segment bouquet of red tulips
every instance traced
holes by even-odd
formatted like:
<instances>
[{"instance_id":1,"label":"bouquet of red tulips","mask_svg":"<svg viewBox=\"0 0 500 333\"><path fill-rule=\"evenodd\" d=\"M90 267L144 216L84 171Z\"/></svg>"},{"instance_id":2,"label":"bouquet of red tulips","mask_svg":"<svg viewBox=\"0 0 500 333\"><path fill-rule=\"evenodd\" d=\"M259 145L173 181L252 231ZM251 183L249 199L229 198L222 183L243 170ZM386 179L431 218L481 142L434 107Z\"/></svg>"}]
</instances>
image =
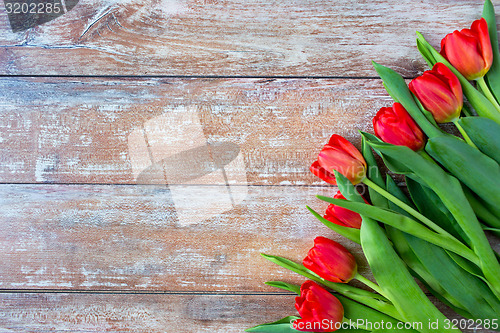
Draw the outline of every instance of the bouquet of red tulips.
<instances>
[{"instance_id":1,"label":"bouquet of red tulips","mask_svg":"<svg viewBox=\"0 0 500 333\"><path fill-rule=\"evenodd\" d=\"M500 330L500 256L491 248L485 232L500 236L500 59L494 10L490 0L486 0L482 18L472 23L472 28L454 32L444 37L439 53L418 33L417 44L419 51L432 69L407 84L401 76L389 68L373 63L387 91L395 102L393 106L382 108L373 119L374 134L362 133L362 152L341 136L333 135L311 166L311 171L323 180L338 187L339 191L333 198L317 196L330 204L323 216L308 208L321 222L341 235L361 245L376 283L358 274L356 260L342 245L323 237L317 237L312 248L300 264L278 256L263 255L266 259L308 278L301 286L275 281L266 284L297 293L295 304L299 316L290 316L276 322L257 326L246 331L251 332L294 332L299 331L322 332L459 332L466 329ZM417 278L431 293L464 319L449 320L435 306L417 284ZM389 175L382 177L374 153L378 155L392 174L404 175L407 191L403 191ZM450 122L455 125L460 135L446 133L439 124ZM348 285L353 278L368 286L371 291ZM363 197L358 190L358 183L367 186L369 197Z\"/></svg>"}]
</instances>

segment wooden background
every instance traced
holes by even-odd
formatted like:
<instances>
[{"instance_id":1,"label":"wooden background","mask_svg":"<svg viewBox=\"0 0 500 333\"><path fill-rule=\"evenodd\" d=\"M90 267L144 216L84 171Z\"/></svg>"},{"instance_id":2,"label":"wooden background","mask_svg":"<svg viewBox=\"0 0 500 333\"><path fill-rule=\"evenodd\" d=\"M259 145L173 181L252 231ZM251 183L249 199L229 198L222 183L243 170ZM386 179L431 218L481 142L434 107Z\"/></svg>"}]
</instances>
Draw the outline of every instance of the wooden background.
<instances>
[{"instance_id":1,"label":"wooden background","mask_svg":"<svg viewBox=\"0 0 500 333\"><path fill-rule=\"evenodd\" d=\"M265 286L264 281L280 279L300 283L302 279L261 259L260 251L301 261L317 235L340 239L306 212L305 204L322 211L326 206L313 197L317 194L332 195L337 190L314 178L307 169L332 133L341 134L359 145L358 130L371 131L371 119L380 107L392 105L371 65L371 59L389 66L411 79L427 69L415 46L415 30L421 31L435 47L446 33L467 27L482 14L482 1L341 0L337 1L305 0L270 1L227 0L81 0L73 10L55 20L24 32L12 33L3 5L0 11L0 317L0 332L239 332L251 326L295 314L293 296ZM341 240L356 256L364 273L367 269L359 247Z\"/></svg>"}]
</instances>

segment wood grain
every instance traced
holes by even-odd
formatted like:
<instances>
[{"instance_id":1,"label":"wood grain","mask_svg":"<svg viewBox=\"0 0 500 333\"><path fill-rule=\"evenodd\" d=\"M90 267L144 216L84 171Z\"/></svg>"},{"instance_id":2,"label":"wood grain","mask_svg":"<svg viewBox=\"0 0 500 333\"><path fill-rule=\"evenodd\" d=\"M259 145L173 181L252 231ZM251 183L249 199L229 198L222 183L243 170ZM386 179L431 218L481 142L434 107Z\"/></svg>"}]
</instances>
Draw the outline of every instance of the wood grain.
<instances>
[{"instance_id":1,"label":"wood grain","mask_svg":"<svg viewBox=\"0 0 500 333\"><path fill-rule=\"evenodd\" d=\"M0 294L0 327L7 332L55 332L156 332L241 332L245 329L262 323L275 321L289 315L295 315L293 294L271 295L260 294L248 295L150 294L106 294L44 293L40 294L22 293ZM438 308L450 318L457 318L449 309L437 304ZM493 330L481 329L480 333L493 333ZM464 333L472 332L472 330L463 330Z\"/></svg>"},{"instance_id":2,"label":"wood grain","mask_svg":"<svg viewBox=\"0 0 500 333\"><path fill-rule=\"evenodd\" d=\"M0 294L0 306L2 310L0 317L0 327L8 332L130 332L241 332L245 329L261 323L275 321L295 312L293 305L294 299L289 295L274 296L246 295L196 295L120 294Z\"/></svg>"},{"instance_id":3,"label":"wood grain","mask_svg":"<svg viewBox=\"0 0 500 333\"><path fill-rule=\"evenodd\" d=\"M0 74L11 75L202 75L229 76L377 76L371 65L371 59L391 66L406 76L414 76L426 68L415 46L415 31L420 30L436 47L447 33L469 27L472 21L481 16L483 0L450 0L437 3L433 1L363 0L320 1L316 0L287 1L241 0L168 0L140 1L82 0L73 10L51 22L19 33L11 32L6 13L0 11ZM499 13L500 3L495 2Z\"/></svg>"},{"instance_id":4,"label":"wood grain","mask_svg":"<svg viewBox=\"0 0 500 333\"><path fill-rule=\"evenodd\" d=\"M359 263L361 272L366 272L366 263L359 246L343 239L323 225L307 212L305 204L322 213L327 205L315 198L315 194L334 195L334 187L278 186L249 186L247 198L225 212L212 203L213 192L206 194L206 189L189 188L191 204L183 205L173 201L168 188L153 186L83 185L0 185L0 289L54 289L98 290L245 291L270 291L263 283L270 280L282 280L300 283L304 279L265 260L260 256L261 252L283 256L300 262L313 244L314 237L321 235L338 240L354 253ZM216 201L225 200L221 194Z\"/></svg>"},{"instance_id":5,"label":"wood grain","mask_svg":"<svg viewBox=\"0 0 500 333\"><path fill-rule=\"evenodd\" d=\"M319 234L339 241L355 254L361 271L370 277L360 247L341 238L313 218L305 209L306 204L323 213L326 205L315 198L315 194L333 195L336 188L326 186L310 174L308 167L331 134L342 134L359 146L358 130L371 131L371 118L379 108L392 104L371 66L371 59L392 67L407 77L414 77L427 68L416 50L414 30L420 30L435 47L446 33L467 27L480 16L483 0L440 1L350 0L247 1L243 0L83 0L67 14L51 22L19 33L11 33L6 13L0 10L0 87L0 332L166 332L239 332L248 327L294 314L293 298L264 285L263 281L276 280L299 283L305 280L260 258L260 251L300 261Z\"/></svg>"},{"instance_id":6,"label":"wood grain","mask_svg":"<svg viewBox=\"0 0 500 333\"><path fill-rule=\"evenodd\" d=\"M333 133L343 135L359 146L360 138L358 130L372 132L371 119L381 106L388 106L393 103L378 80L328 79L147 79L74 78L1 78L0 86L0 182L19 183L101 183L127 184L165 182L162 172L157 180L158 169L150 168L152 162L165 168L165 161L172 161L172 154L198 147L205 142L213 144L226 143L235 147L234 152L241 157L241 163L228 166L226 173L235 183L257 185L323 184L307 170L322 147ZM192 179L189 163L203 169L200 159L191 151L183 160L184 166L178 161L172 162L178 175L169 174L168 183L185 184ZM143 137L147 131L148 143ZM137 170L143 170L140 178Z\"/></svg>"}]
</instances>

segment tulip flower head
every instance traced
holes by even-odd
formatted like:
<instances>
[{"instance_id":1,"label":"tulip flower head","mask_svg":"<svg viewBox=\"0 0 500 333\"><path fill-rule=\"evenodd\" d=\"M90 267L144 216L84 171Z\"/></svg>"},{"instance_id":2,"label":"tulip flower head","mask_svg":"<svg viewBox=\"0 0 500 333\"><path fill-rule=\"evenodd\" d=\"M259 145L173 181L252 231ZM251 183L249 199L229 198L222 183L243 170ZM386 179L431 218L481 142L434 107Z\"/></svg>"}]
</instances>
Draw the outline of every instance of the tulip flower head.
<instances>
[{"instance_id":1,"label":"tulip flower head","mask_svg":"<svg viewBox=\"0 0 500 333\"><path fill-rule=\"evenodd\" d=\"M390 107L384 107L380 109L372 120L375 133L376 136L385 142L395 145L406 146L415 151L419 151L425 146L426 138L424 134L420 128L400 103L394 103L392 108Z\"/></svg>"},{"instance_id":2,"label":"tulip flower head","mask_svg":"<svg viewBox=\"0 0 500 333\"><path fill-rule=\"evenodd\" d=\"M484 76L490 68L493 62L493 54L486 20L482 18L473 22L470 29L457 30L447 35L441 42L441 55L447 59L455 68L469 80L475 80Z\"/></svg>"},{"instance_id":3,"label":"tulip flower head","mask_svg":"<svg viewBox=\"0 0 500 333\"><path fill-rule=\"evenodd\" d=\"M355 185L361 182L366 176L366 163L360 152L348 141L344 138L338 135L332 135L328 143L323 148L319 154L317 160L310 167L311 172L323 180L331 184L336 184L335 177L333 171L336 170L350 180Z\"/></svg>"},{"instance_id":4,"label":"tulip flower head","mask_svg":"<svg viewBox=\"0 0 500 333\"><path fill-rule=\"evenodd\" d=\"M303 265L310 270L317 274L321 277L332 282L341 283L347 283L353 279L357 272L357 265L355 259L351 253L341 245L334 241L324 237L316 237L314 241L314 247L310 249L303 261Z\"/></svg>"},{"instance_id":5,"label":"tulip flower head","mask_svg":"<svg viewBox=\"0 0 500 333\"><path fill-rule=\"evenodd\" d=\"M338 329L343 320L344 312L343 306L339 300L329 292L313 281L306 281L301 285L300 292L300 296L295 298L295 306L301 318L293 322L293 328L300 331L327 332L332 332Z\"/></svg>"},{"instance_id":6,"label":"tulip flower head","mask_svg":"<svg viewBox=\"0 0 500 333\"><path fill-rule=\"evenodd\" d=\"M456 120L459 116L463 105L463 95L460 83L458 79L448 67L441 63L436 63L432 70L424 72L422 76L418 77L410 82L409 88L418 99L426 110L430 112L438 123L444 123Z\"/></svg>"},{"instance_id":7,"label":"tulip flower head","mask_svg":"<svg viewBox=\"0 0 500 333\"><path fill-rule=\"evenodd\" d=\"M327 208L325 212L324 218L335 224L347 227L353 228L360 229L362 221L360 214L339 206L332 204L330 204ZM346 199L339 190L335 195L333 199L341 199L346 200ZM365 200L366 204L368 202Z\"/></svg>"}]
</instances>

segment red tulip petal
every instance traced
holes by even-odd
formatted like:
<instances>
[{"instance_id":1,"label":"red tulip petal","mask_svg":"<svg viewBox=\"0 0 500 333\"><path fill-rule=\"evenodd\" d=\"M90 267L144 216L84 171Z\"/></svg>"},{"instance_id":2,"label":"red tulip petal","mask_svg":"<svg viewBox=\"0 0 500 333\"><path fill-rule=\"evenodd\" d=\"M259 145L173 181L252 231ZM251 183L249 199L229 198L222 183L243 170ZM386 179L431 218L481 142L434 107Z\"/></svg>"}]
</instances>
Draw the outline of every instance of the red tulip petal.
<instances>
[{"instance_id":1,"label":"red tulip petal","mask_svg":"<svg viewBox=\"0 0 500 333\"><path fill-rule=\"evenodd\" d=\"M315 175L324 181L331 184L336 185L336 182L334 174L327 171L327 170L320 166L318 161L316 161L310 166L310 171Z\"/></svg>"},{"instance_id":2,"label":"red tulip petal","mask_svg":"<svg viewBox=\"0 0 500 333\"><path fill-rule=\"evenodd\" d=\"M462 88L460 82L458 78L447 66L442 63L437 63L433 66L432 70L441 75L443 80L447 83L453 94L457 100L461 108L463 104L463 93Z\"/></svg>"},{"instance_id":3,"label":"red tulip petal","mask_svg":"<svg viewBox=\"0 0 500 333\"><path fill-rule=\"evenodd\" d=\"M401 104L395 102L392 108L381 108L373 120L375 135L385 142L396 145L406 146L415 151L417 151L423 148L425 141L425 136L421 130Z\"/></svg>"},{"instance_id":4,"label":"red tulip petal","mask_svg":"<svg viewBox=\"0 0 500 333\"><path fill-rule=\"evenodd\" d=\"M491 67L493 60L493 56L491 43L487 24L486 19L482 18L477 20L472 23L471 30L478 40L483 58L486 65L486 72Z\"/></svg>"},{"instance_id":5,"label":"red tulip petal","mask_svg":"<svg viewBox=\"0 0 500 333\"><path fill-rule=\"evenodd\" d=\"M319 152L318 159L319 165L329 171L335 170L342 174L355 184L359 183L359 181L363 179L365 175L365 165L361 161L351 158L353 157L344 151L338 148L326 145L320 153Z\"/></svg>"},{"instance_id":6,"label":"red tulip petal","mask_svg":"<svg viewBox=\"0 0 500 333\"><path fill-rule=\"evenodd\" d=\"M456 31L450 34L445 37L446 51L446 57L454 67L464 75L467 79L472 80L482 76L486 65L480 50L479 49L479 43L473 35L468 30L462 32Z\"/></svg>"},{"instance_id":7,"label":"red tulip petal","mask_svg":"<svg viewBox=\"0 0 500 333\"><path fill-rule=\"evenodd\" d=\"M340 191L339 189L334 196L334 199L341 199L346 200L346 199Z\"/></svg>"},{"instance_id":8,"label":"red tulip petal","mask_svg":"<svg viewBox=\"0 0 500 333\"><path fill-rule=\"evenodd\" d=\"M335 147L337 147L342 150L349 154L351 157L361 162L362 162L362 164L366 165L366 163L363 156L362 155L353 144L341 136L333 134L328 143L328 145Z\"/></svg>"},{"instance_id":9,"label":"red tulip petal","mask_svg":"<svg viewBox=\"0 0 500 333\"><path fill-rule=\"evenodd\" d=\"M339 300L329 292L314 282L310 281L305 281L300 288L301 292L300 297L296 297L296 308L302 318L295 321L294 324L294 328L301 331L331 332L336 330L335 323L342 323L344 311L343 307ZM329 323L330 325L325 325L325 323Z\"/></svg>"},{"instance_id":10,"label":"red tulip petal","mask_svg":"<svg viewBox=\"0 0 500 333\"><path fill-rule=\"evenodd\" d=\"M461 105L447 84L439 77L428 71L421 76L415 79L411 82L412 90L423 105L425 109L432 113L432 114L438 123L448 122L458 116L461 109Z\"/></svg>"},{"instance_id":11,"label":"red tulip petal","mask_svg":"<svg viewBox=\"0 0 500 333\"><path fill-rule=\"evenodd\" d=\"M337 217L334 208L337 207L332 204L330 204L327 209L326 208L325 214L323 217L327 220L335 224L342 226L348 227L352 227L354 226L348 225L339 219Z\"/></svg>"}]
</instances>

